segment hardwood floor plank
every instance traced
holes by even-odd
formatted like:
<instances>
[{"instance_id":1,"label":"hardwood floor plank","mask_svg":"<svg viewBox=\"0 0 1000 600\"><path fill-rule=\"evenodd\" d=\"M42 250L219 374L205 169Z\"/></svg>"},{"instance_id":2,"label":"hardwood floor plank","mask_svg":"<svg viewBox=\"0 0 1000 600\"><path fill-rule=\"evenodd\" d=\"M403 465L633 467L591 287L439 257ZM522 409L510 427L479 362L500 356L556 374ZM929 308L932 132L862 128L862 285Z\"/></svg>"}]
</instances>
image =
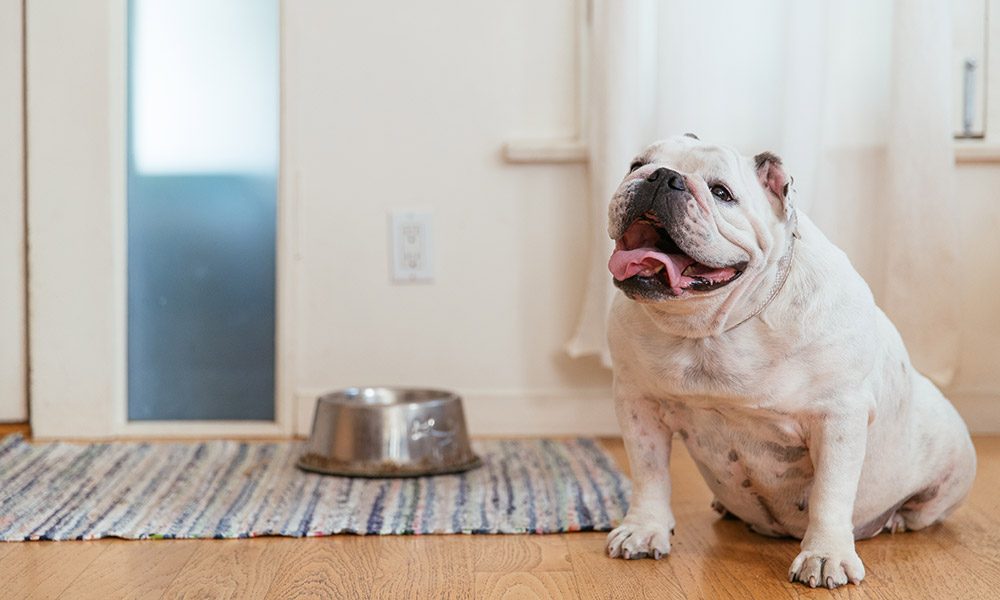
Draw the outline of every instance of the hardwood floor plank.
<instances>
[{"instance_id":1,"label":"hardwood floor plank","mask_svg":"<svg viewBox=\"0 0 1000 600\"><path fill-rule=\"evenodd\" d=\"M461 600L473 598L474 579L470 536L460 535L439 536L338 536L295 541L302 545L285 559L268 595L274 598L440 598Z\"/></svg>"},{"instance_id":2,"label":"hardwood floor plank","mask_svg":"<svg viewBox=\"0 0 1000 600\"><path fill-rule=\"evenodd\" d=\"M364 555L367 549L359 542L360 538L349 536L337 536L329 538L291 539L282 541L296 547L286 554L268 592L268 597L276 599L296 599L363 598L366 585L374 576L371 558Z\"/></svg>"},{"instance_id":3,"label":"hardwood floor plank","mask_svg":"<svg viewBox=\"0 0 1000 600\"><path fill-rule=\"evenodd\" d=\"M951 539L942 526L937 531L885 534L858 544L858 551L866 565L867 575L862 587L869 593L902 600L914 598L938 599L943 598L989 598L988 584L997 584L995 577L977 581L977 568L968 553Z\"/></svg>"},{"instance_id":4,"label":"hardwood floor plank","mask_svg":"<svg viewBox=\"0 0 1000 600\"><path fill-rule=\"evenodd\" d=\"M605 552L605 534L584 533L571 536L568 542L574 577L581 599L594 600L602 599L617 600L665 599L693 597L698 595L687 596L674 569L674 562L669 558L658 561L648 560L628 561L608 558Z\"/></svg>"},{"instance_id":5,"label":"hardwood floor plank","mask_svg":"<svg viewBox=\"0 0 1000 600\"><path fill-rule=\"evenodd\" d=\"M192 540L101 540L101 544L107 548L73 583L71 587L60 596L58 600L85 600L95 598L149 600L159 600L201 544Z\"/></svg>"},{"instance_id":6,"label":"hardwood floor plank","mask_svg":"<svg viewBox=\"0 0 1000 600\"><path fill-rule=\"evenodd\" d=\"M289 544L275 543L283 540L259 539L207 540L202 541L162 596L163 600L202 598L208 600L252 600L265 598L279 568L290 548Z\"/></svg>"},{"instance_id":7,"label":"hardwood floor plank","mask_svg":"<svg viewBox=\"0 0 1000 600\"><path fill-rule=\"evenodd\" d=\"M5 555L14 550L14 548L21 542L0 542L0 561L2 561Z\"/></svg>"},{"instance_id":8,"label":"hardwood floor plank","mask_svg":"<svg viewBox=\"0 0 1000 600\"><path fill-rule=\"evenodd\" d=\"M474 566L475 573L551 572L572 570L567 542L567 534L554 534L552 535L519 535L503 536L502 543L473 543L476 548Z\"/></svg>"},{"instance_id":9,"label":"hardwood floor plank","mask_svg":"<svg viewBox=\"0 0 1000 600\"><path fill-rule=\"evenodd\" d=\"M976 477L972 491L967 502L980 510L987 515L992 515L1000 524L1000 436L975 436L973 440L977 451L978 460Z\"/></svg>"},{"instance_id":10,"label":"hardwood floor plank","mask_svg":"<svg viewBox=\"0 0 1000 600\"><path fill-rule=\"evenodd\" d=\"M974 572L971 576L983 581L990 582L995 590L1000 590L1000 525L995 516L985 514L974 506L961 508L944 523L913 534L918 540L926 536L942 546L943 551L955 556L963 556L962 562L972 568Z\"/></svg>"},{"instance_id":11,"label":"hardwood floor plank","mask_svg":"<svg viewBox=\"0 0 1000 600\"><path fill-rule=\"evenodd\" d=\"M470 600L474 597L473 544L485 537L497 538L501 536L481 536L451 535L433 536L423 535L419 536L396 536L387 542L373 537L367 538L375 549L381 547L370 597L383 599L412 598Z\"/></svg>"},{"instance_id":12,"label":"hardwood floor plank","mask_svg":"<svg viewBox=\"0 0 1000 600\"><path fill-rule=\"evenodd\" d=\"M0 561L0 598L6 600L35 599L54 599L59 597L96 558L108 549L109 545L97 541L93 542L66 541L64 542L14 542L18 545L12 548Z\"/></svg>"},{"instance_id":13,"label":"hardwood floor plank","mask_svg":"<svg viewBox=\"0 0 1000 600\"><path fill-rule=\"evenodd\" d=\"M526 599L549 600L574 600L580 597L571 572L551 571L544 572L476 573L475 581L476 585L475 599L480 600L515 600Z\"/></svg>"},{"instance_id":14,"label":"hardwood floor plank","mask_svg":"<svg viewBox=\"0 0 1000 600\"><path fill-rule=\"evenodd\" d=\"M8 435L16 433L22 434L25 439L31 439L31 431L29 423L0 423L0 440L1 440Z\"/></svg>"},{"instance_id":15,"label":"hardwood floor plank","mask_svg":"<svg viewBox=\"0 0 1000 600\"><path fill-rule=\"evenodd\" d=\"M750 532L742 522L723 519L703 505L698 516L688 518L689 524L675 536L677 542L671 558L677 558L675 569L686 583L686 589L695 589L705 598L789 598L793 595L785 574L770 576L765 552L787 557L784 567L785 571L799 550L798 540L769 538Z\"/></svg>"}]
</instances>

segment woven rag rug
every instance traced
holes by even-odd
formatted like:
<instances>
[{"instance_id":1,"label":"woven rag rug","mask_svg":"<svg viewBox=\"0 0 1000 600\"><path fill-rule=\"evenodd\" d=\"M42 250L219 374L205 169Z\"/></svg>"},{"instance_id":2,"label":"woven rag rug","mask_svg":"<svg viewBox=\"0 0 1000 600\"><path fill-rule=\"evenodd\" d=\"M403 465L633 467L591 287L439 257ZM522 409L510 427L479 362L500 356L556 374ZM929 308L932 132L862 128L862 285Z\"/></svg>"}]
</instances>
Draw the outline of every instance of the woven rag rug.
<instances>
[{"instance_id":1,"label":"woven rag rug","mask_svg":"<svg viewBox=\"0 0 1000 600\"><path fill-rule=\"evenodd\" d=\"M301 471L295 466L303 442L249 442L155 443L123 442L76 444L62 442L30 444L17 434L0 441L0 541L124 538L238 538L271 535L300 537L339 534L541 533L610 530L623 519L630 492L629 482L608 452L594 439L489 441L473 440L473 447L485 465L461 474L414 478L369 479L326 476Z\"/></svg>"}]
</instances>

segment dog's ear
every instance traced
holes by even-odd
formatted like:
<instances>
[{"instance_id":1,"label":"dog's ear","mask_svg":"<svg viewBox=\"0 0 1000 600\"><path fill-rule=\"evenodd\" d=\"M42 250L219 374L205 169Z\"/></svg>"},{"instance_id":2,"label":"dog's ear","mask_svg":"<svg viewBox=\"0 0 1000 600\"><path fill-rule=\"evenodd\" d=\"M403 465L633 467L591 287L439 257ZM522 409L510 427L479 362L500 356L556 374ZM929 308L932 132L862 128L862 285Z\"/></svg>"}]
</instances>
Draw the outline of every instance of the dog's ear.
<instances>
[{"instance_id":1,"label":"dog's ear","mask_svg":"<svg viewBox=\"0 0 1000 600\"><path fill-rule=\"evenodd\" d=\"M770 152L762 152L754 157L756 172L760 183L769 196L771 200L787 218L792 211L791 200L793 179L784 171L781 159L777 156Z\"/></svg>"}]
</instances>

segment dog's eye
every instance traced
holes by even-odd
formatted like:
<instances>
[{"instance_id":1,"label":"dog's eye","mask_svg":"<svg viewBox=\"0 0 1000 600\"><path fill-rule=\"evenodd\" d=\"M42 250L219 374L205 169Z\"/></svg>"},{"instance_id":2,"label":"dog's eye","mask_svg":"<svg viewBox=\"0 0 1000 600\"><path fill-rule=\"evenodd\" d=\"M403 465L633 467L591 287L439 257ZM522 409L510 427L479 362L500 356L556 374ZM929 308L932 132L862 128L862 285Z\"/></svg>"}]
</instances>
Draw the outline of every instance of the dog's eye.
<instances>
[{"instance_id":1,"label":"dog's eye","mask_svg":"<svg viewBox=\"0 0 1000 600\"><path fill-rule=\"evenodd\" d=\"M631 173L643 166L645 164L641 161L639 160L635 160L637 161L632 162L629 169L629 173Z\"/></svg>"},{"instance_id":2,"label":"dog's eye","mask_svg":"<svg viewBox=\"0 0 1000 600\"><path fill-rule=\"evenodd\" d=\"M735 198L731 195L727 188L721 185L715 185L710 188L711 192L718 200L729 203L735 202Z\"/></svg>"}]
</instances>

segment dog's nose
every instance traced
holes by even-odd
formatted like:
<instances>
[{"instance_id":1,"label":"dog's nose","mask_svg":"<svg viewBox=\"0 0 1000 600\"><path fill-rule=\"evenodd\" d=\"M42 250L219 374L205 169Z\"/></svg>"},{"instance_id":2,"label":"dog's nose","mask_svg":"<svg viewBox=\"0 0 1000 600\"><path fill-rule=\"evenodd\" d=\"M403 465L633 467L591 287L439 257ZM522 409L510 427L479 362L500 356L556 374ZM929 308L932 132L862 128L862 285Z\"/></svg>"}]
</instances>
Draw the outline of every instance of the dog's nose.
<instances>
[{"instance_id":1,"label":"dog's nose","mask_svg":"<svg viewBox=\"0 0 1000 600\"><path fill-rule=\"evenodd\" d=\"M665 167L662 167L657 169L647 177L647 181L653 183L664 180L667 186L678 191L686 191L686 185L684 177L679 173Z\"/></svg>"}]
</instances>

